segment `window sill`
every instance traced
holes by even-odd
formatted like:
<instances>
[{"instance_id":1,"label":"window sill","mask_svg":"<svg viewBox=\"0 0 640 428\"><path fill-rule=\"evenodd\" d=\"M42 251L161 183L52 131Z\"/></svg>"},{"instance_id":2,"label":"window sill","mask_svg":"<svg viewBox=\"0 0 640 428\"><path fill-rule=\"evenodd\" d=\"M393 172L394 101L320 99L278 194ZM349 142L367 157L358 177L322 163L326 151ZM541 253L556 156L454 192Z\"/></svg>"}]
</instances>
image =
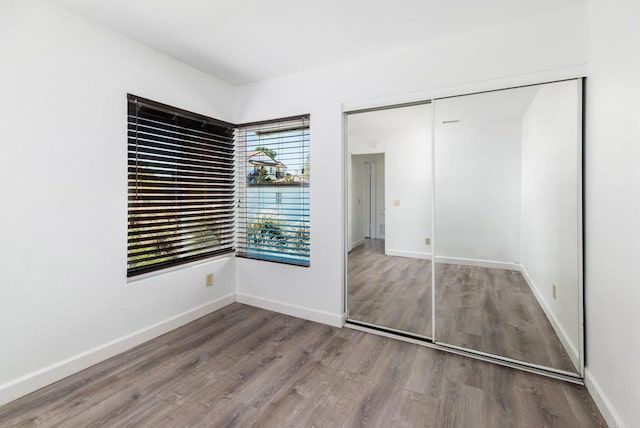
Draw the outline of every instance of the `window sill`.
<instances>
[{"instance_id":1,"label":"window sill","mask_svg":"<svg viewBox=\"0 0 640 428\"><path fill-rule=\"evenodd\" d=\"M228 259L235 258L235 253L231 252L222 254L208 258L178 265L138 275L131 277L127 277L127 284L132 284L175 272L198 267L207 264L214 263Z\"/></svg>"}]
</instances>

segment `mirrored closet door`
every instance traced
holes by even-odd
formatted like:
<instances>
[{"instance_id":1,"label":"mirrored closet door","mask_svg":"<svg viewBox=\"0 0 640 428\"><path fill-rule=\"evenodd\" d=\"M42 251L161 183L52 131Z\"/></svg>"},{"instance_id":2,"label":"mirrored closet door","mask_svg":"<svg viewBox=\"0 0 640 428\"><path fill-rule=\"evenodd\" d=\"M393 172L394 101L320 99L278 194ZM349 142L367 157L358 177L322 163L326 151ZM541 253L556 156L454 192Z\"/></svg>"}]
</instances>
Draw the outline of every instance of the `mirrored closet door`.
<instances>
[{"instance_id":1,"label":"mirrored closet door","mask_svg":"<svg viewBox=\"0 0 640 428\"><path fill-rule=\"evenodd\" d=\"M348 318L352 321L427 338L432 337L432 282L431 247L432 211L432 117L431 104L425 104L351 113L347 115L347 259L347 304Z\"/></svg>"},{"instance_id":2,"label":"mirrored closet door","mask_svg":"<svg viewBox=\"0 0 640 428\"><path fill-rule=\"evenodd\" d=\"M582 78L437 99L421 104L346 113L347 145L346 149L347 177L346 307L348 323L409 335L434 345L572 377L583 377L584 358L583 329L582 232Z\"/></svg>"},{"instance_id":3,"label":"mirrored closet door","mask_svg":"<svg viewBox=\"0 0 640 428\"><path fill-rule=\"evenodd\" d=\"M581 331L580 307L581 269L581 135L580 81L574 80L435 100L435 163L436 341L453 346L576 374L579 368Z\"/></svg>"}]
</instances>

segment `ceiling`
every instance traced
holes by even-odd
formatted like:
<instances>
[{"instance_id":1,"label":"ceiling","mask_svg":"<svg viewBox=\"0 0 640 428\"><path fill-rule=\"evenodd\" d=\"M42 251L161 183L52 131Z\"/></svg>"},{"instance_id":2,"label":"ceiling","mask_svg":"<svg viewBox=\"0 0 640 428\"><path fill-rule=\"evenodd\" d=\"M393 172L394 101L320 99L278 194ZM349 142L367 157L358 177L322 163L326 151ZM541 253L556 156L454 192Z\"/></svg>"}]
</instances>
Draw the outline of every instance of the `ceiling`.
<instances>
[{"instance_id":1,"label":"ceiling","mask_svg":"<svg viewBox=\"0 0 640 428\"><path fill-rule=\"evenodd\" d=\"M377 133L383 133L422 129L430 128L432 121L432 106L435 106L435 113L436 127L449 126L475 126L479 123L487 124L497 121L513 120L520 121L539 89L537 85L473 94L469 95L435 100L434 104L425 104L392 108L348 114L348 129L349 135L365 135L370 136ZM444 121L457 121L451 124L441 123ZM553 83L552 86L572 83Z\"/></svg>"},{"instance_id":2,"label":"ceiling","mask_svg":"<svg viewBox=\"0 0 640 428\"><path fill-rule=\"evenodd\" d=\"M393 0L325 0L319 1L283 0L49 0L108 27L126 36L230 83L236 85L324 66L421 43L445 35L469 31L585 2L588 0Z\"/></svg>"},{"instance_id":3,"label":"ceiling","mask_svg":"<svg viewBox=\"0 0 640 428\"><path fill-rule=\"evenodd\" d=\"M358 113L349 114L347 122L349 136L361 134L370 136L372 134L395 132L422 129L427 130L431 125L432 117L431 104L422 104L420 105L408 106L369 111Z\"/></svg>"},{"instance_id":4,"label":"ceiling","mask_svg":"<svg viewBox=\"0 0 640 428\"><path fill-rule=\"evenodd\" d=\"M435 116L436 126L463 126L467 124L488 123L496 121L513 120L520 121L539 90L539 86L528 86L516 88L472 94L464 96L441 99L435 102L436 112ZM442 123L448 121L459 121L452 124Z\"/></svg>"}]
</instances>

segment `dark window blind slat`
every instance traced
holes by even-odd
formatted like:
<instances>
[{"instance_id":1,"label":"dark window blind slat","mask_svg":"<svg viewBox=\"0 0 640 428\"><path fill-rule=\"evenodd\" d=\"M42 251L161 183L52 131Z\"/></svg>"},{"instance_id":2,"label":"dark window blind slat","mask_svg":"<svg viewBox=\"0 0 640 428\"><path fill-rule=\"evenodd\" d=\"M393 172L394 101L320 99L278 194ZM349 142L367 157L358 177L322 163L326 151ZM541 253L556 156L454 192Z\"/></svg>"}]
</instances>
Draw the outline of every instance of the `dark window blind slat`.
<instances>
[{"instance_id":1,"label":"dark window blind slat","mask_svg":"<svg viewBox=\"0 0 640 428\"><path fill-rule=\"evenodd\" d=\"M202 121L193 120L190 124L180 122L180 113L161 116L155 116L153 111L142 108L142 112L137 114L129 110L128 121L129 124L135 123L139 126L175 132L189 133L204 139L225 140L231 142L234 140L234 130L233 125L229 124L229 128L221 127L214 127L213 131Z\"/></svg>"},{"instance_id":2,"label":"dark window blind slat","mask_svg":"<svg viewBox=\"0 0 640 428\"><path fill-rule=\"evenodd\" d=\"M135 221L135 219L147 216L159 216L177 218L182 218L182 215L178 216L174 213L178 212L187 214L206 213L204 214L213 213L219 214L224 213L234 213L233 208L226 205L221 206L221 210L217 210L207 207L198 206L192 207L148 207L139 207L136 209L129 209L129 221ZM220 211L225 209L227 211Z\"/></svg>"},{"instance_id":3,"label":"dark window blind slat","mask_svg":"<svg viewBox=\"0 0 640 428\"><path fill-rule=\"evenodd\" d=\"M149 210L137 210L134 212L130 212L128 217L130 221L143 218L150 222L161 220L168 219L178 222L187 221L192 218L201 218L205 215L207 219L211 219L232 217L236 216L233 210L221 210L213 211L209 209L203 209L183 210L179 218L171 213L167 213L164 209L151 209Z\"/></svg>"},{"instance_id":4,"label":"dark window blind slat","mask_svg":"<svg viewBox=\"0 0 640 428\"><path fill-rule=\"evenodd\" d=\"M149 227L141 230L136 234L130 234L129 243L145 242L157 238L165 238L170 239L176 235L174 231L179 230L180 234L184 234L198 232L210 233L213 232L225 232L232 221L225 223L214 224L208 223L198 223L179 226L181 227L159 227L155 228Z\"/></svg>"},{"instance_id":5,"label":"dark window blind slat","mask_svg":"<svg viewBox=\"0 0 640 428\"><path fill-rule=\"evenodd\" d=\"M157 144L149 144L145 139L138 139L129 143L128 150L138 151L140 147L144 147L146 152L157 156L176 157L174 156L187 157L203 161L208 161L213 162L218 161L227 162L234 157L232 153L225 154L218 151L214 151L208 152L203 150L193 149L180 149L180 147L175 145Z\"/></svg>"},{"instance_id":6,"label":"dark window blind slat","mask_svg":"<svg viewBox=\"0 0 640 428\"><path fill-rule=\"evenodd\" d=\"M186 133L168 132L146 128L135 124L128 124L128 138L134 138L146 143L170 146L184 146L186 149L208 151L219 150L223 153L233 152L233 141L222 140L218 139L206 139L199 137L190 135Z\"/></svg>"},{"instance_id":7,"label":"dark window blind slat","mask_svg":"<svg viewBox=\"0 0 640 428\"><path fill-rule=\"evenodd\" d=\"M234 246L235 200L234 129L232 125L130 95L128 99L128 196L129 200L128 219L128 277L232 251Z\"/></svg>"},{"instance_id":8,"label":"dark window blind slat","mask_svg":"<svg viewBox=\"0 0 640 428\"><path fill-rule=\"evenodd\" d=\"M310 204L309 193L310 171L309 140L309 115L243 126L238 127L236 136L237 150L236 170L239 192L237 206L236 243L236 254L248 258L306 266L310 265Z\"/></svg>"},{"instance_id":9,"label":"dark window blind slat","mask_svg":"<svg viewBox=\"0 0 640 428\"><path fill-rule=\"evenodd\" d=\"M136 166L138 177L142 179L147 175L158 174L165 170L169 174L175 171L177 174L183 170L187 170L193 172L215 172L220 174L224 174L228 172L228 168L222 163L211 163L199 162L187 159L175 159L151 156L147 154L142 154L139 150L134 154L138 159L130 161L129 165Z\"/></svg>"},{"instance_id":10,"label":"dark window blind slat","mask_svg":"<svg viewBox=\"0 0 640 428\"><path fill-rule=\"evenodd\" d=\"M140 181L140 177L137 178L135 173L128 173L128 180L130 185L136 182L144 183L147 187L173 185L177 187L180 186L186 188L198 188L207 187L215 184L221 188L233 188L233 186L228 183L228 178L220 177L221 178L207 176L195 177L181 176L175 175L173 180L164 176L144 177L144 181Z\"/></svg>"},{"instance_id":11,"label":"dark window blind slat","mask_svg":"<svg viewBox=\"0 0 640 428\"><path fill-rule=\"evenodd\" d=\"M219 151L222 153L228 153L233 152L234 146L234 142L229 142L224 140L193 138L184 133L180 134L174 132L168 133L153 132L147 128L142 128L138 125L134 124L128 124L128 139L136 139L143 143L150 145L154 145L172 147L179 146L183 147L187 150L199 150L205 152Z\"/></svg>"},{"instance_id":12,"label":"dark window blind slat","mask_svg":"<svg viewBox=\"0 0 640 428\"><path fill-rule=\"evenodd\" d=\"M135 161L130 161L128 167L129 177L134 176L132 177L139 180L146 179L152 180L161 179L168 177L173 181L181 178L198 179L203 180L211 178L226 177L233 177L234 168L227 171L188 171L184 170L176 171L169 168L153 168L155 174L146 174L146 177L139 172L139 168L135 165ZM162 175L164 170L166 175Z\"/></svg>"},{"instance_id":13,"label":"dark window blind slat","mask_svg":"<svg viewBox=\"0 0 640 428\"><path fill-rule=\"evenodd\" d=\"M197 249L205 252L210 250L210 240L208 236L194 234L191 238L185 241L181 236L170 236L162 240L162 247L158 249L153 247L154 243L149 243L149 240L145 241L139 241L128 244L129 251L139 254L151 254L160 253L166 255L182 251L187 249L195 251ZM232 235L228 234L226 235L220 235L222 238L216 238L217 242L231 241Z\"/></svg>"}]
</instances>

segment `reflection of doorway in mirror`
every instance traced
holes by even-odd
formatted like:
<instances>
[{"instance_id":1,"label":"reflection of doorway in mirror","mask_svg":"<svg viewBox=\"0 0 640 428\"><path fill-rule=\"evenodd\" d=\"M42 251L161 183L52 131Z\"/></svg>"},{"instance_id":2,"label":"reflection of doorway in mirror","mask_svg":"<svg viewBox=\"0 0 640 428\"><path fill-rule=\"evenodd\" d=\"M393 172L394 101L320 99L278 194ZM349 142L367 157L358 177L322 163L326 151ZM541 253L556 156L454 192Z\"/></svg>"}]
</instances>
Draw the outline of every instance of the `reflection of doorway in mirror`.
<instances>
[{"instance_id":1,"label":"reflection of doorway in mirror","mask_svg":"<svg viewBox=\"0 0 640 428\"><path fill-rule=\"evenodd\" d=\"M385 222L384 221L384 202L385 198L384 179L384 154L375 155L376 161L365 161L364 175L363 179L364 185L364 234L365 238L378 239L384 239Z\"/></svg>"},{"instance_id":2,"label":"reflection of doorway in mirror","mask_svg":"<svg viewBox=\"0 0 640 428\"><path fill-rule=\"evenodd\" d=\"M385 189L384 179L385 163L385 157L383 153L352 155L351 160L352 177L351 196L351 212L350 219L351 243L350 248L362 245L365 238L378 239L384 239L385 224L384 211Z\"/></svg>"},{"instance_id":3,"label":"reflection of doorway in mirror","mask_svg":"<svg viewBox=\"0 0 640 428\"><path fill-rule=\"evenodd\" d=\"M364 215L364 226L363 233L365 238L375 238L375 232L376 228L375 221L375 208L376 192L377 188L375 184L376 168L375 163L365 162L364 175L363 179L364 185L364 189L363 193L364 197L363 211Z\"/></svg>"}]
</instances>

